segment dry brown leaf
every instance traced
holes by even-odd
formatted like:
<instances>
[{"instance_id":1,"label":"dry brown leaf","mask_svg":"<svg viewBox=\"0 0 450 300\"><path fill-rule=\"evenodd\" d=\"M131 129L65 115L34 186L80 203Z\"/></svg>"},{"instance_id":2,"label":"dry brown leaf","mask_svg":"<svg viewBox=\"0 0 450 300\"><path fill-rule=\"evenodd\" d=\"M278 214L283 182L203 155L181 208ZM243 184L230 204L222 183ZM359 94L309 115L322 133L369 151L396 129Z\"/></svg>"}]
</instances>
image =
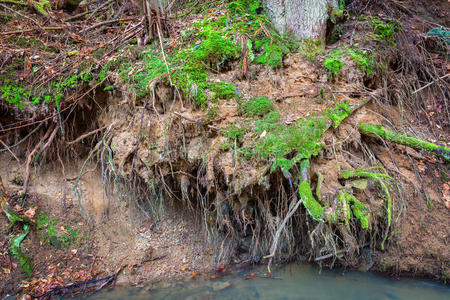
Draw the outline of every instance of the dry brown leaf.
<instances>
[{"instance_id":1,"label":"dry brown leaf","mask_svg":"<svg viewBox=\"0 0 450 300\"><path fill-rule=\"evenodd\" d=\"M36 211L38 207L37 206L27 209L25 213L24 214L24 215L32 220L33 220L36 213Z\"/></svg>"}]
</instances>

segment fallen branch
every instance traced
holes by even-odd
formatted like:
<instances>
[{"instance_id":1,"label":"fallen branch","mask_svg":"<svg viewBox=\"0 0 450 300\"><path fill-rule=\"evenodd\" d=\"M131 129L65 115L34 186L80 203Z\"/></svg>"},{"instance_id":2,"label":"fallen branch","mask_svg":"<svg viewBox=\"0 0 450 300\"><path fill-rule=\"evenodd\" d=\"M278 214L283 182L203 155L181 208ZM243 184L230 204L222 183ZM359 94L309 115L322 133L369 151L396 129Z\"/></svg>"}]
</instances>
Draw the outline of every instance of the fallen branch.
<instances>
[{"instance_id":1,"label":"fallen branch","mask_svg":"<svg viewBox=\"0 0 450 300\"><path fill-rule=\"evenodd\" d=\"M0 35L1 35L20 34L30 32L37 30L38 30L39 28L29 28L31 29L24 29L12 31L6 32L1 32ZM40 27L41 30L42 29L45 30L63 30L63 27L57 26L53 26L55 27Z\"/></svg>"},{"instance_id":2,"label":"fallen branch","mask_svg":"<svg viewBox=\"0 0 450 300\"><path fill-rule=\"evenodd\" d=\"M20 162L20 161L15 154L11 151L10 147L1 140L0 141L0 142L5 148L16 160L16 161Z\"/></svg>"},{"instance_id":3,"label":"fallen branch","mask_svg":"<svg viewBox=\"0 0 450 300\"><path fill-rule=\"evenodd\" d=\"M448 162L450 162L450 148L444 146L433 144L423 140L417 139L413 137L403 135L391 131L385 130L378 125L368 124L360 124L359 129L361 133L369 136L374 137L380 138L385 140L413 148L420 151L426 151L442 158Z\"/></svg>"},{"instance_id":4,"label":"fallen branch","mask_svg":"<svg viewBox=\"0 0 450 300\"><path fill-rule=\"evenodd\" d=\"M66 286L60 286L56 287L42 295L38 299L40 300L49 298L53 298L50 296L57 295L64 296L69 292L72 294L76 292L70 290L73 290L79 287L85 293L86 288L90 288L98 286L94 291L98 291L108 284L113 282L117 276L118 272L117 274L110 275L103 278L90 280L76 283Z\"/></svg>"}]
</instances>

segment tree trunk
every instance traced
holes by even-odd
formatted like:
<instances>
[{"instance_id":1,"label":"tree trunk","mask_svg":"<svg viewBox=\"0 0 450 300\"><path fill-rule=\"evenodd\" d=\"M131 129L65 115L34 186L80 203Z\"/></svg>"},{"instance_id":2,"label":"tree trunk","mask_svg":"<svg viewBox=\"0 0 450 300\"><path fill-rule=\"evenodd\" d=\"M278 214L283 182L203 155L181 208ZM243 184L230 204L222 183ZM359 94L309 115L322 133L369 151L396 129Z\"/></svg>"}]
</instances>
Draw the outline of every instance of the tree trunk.
<instances>
[{"instance_id":1,"label":"tree trunk","mask_svg":"<svg viewBox=\"0 0 450 300\"><path fill-rule=\"evenodd\" d=\"M298 38L318 40L324 40L326 35L326 28L329 8L338 8L338 0L263 0L264 5L269 17L277 31L281 34L291 32L294 36Z\"/></svg>"}]
</instances>

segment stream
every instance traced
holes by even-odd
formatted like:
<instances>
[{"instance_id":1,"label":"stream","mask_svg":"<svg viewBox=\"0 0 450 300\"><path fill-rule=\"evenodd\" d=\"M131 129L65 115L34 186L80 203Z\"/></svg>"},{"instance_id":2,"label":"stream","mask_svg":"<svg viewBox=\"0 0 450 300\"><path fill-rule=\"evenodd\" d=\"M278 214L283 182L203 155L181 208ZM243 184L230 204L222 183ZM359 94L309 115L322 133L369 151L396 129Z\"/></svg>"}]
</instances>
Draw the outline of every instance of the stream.
<instances>
[{"instance_id":1,"label":"stream","mask_svg":"<svg viewBox=\"0 0 450 300\"><path fill-rule=\"evenodd\" d=\"M319 267L298 263L293 263L282 267L272 269L272 277L264 277L268 269L264 266L235 271L222 277L215 279L196 277L184 281L171 283L165 282L157 286L123 287L117 287L102 291L89 297L91 299L187 299L191 300L198 299L312 299L372 299L376 300L391 299L413 299L417 300L450 299L450 288L446 285L426 280L419 279L403 278L395 280L388 277L373 273L365 273L357 271L330 270L324 267L320 273ZM250 279L246 277L255 272L255 276Z\"/></svg>"}]
</instances>

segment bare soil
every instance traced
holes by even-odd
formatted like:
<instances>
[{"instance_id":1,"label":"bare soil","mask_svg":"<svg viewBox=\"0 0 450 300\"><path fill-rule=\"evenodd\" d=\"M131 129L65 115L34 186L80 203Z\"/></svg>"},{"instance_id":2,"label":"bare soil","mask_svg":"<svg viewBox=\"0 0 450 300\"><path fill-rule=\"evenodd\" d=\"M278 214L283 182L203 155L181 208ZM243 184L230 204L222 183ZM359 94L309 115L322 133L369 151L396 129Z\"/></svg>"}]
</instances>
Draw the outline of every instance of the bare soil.
<instances>
[{"instance_id":1,"label":"bare soil","mask_svg":"<svg viewBox=\"0 0 450 300\"><path fill-rule=\"evenodd\" d=\"M59 220L58 226L68 225L72 228L81 230L76 241L69 246L58 249L50 244L43 244L40 240L40 236L45 230L32 230L30 235L22 242L22 248L26 254L33 258L33 279L31 280L21 273L16 261L9 256L8 241L11 234L7 232L8 221L4 214L0 214L0 283L1 297L14 294L18 289L32 295L38 296L56 286L66 286L76 282L105 277L121 270L116 283L139 283L143 281L160 281L164 279L175 280L211 271L215 266L213 250L206 245L204 233L193 218L169 207L157 219L147 218L141 213L134 211L120 203L109 203L104 193L101 177L96 171L88 172L80 181L81 191L80 198L71 194L74 181L70 181L65 187L57 166L52 164L41 167L39 177L33 176L28 205L39 207L36 216L43 213ZM20 187L12 182L23 176L23 166L3 155L0 160L0 175L4 180L5 186L11 197ZM80 164L66 164L66 173L68 178L77 178ZM65 208L62 198L66 190ZM13 233L21 228L17 227ZM15 203L9 202L13 207ZM87 168L92 170L93 166Z\"/></svg>"}]
</instances>

